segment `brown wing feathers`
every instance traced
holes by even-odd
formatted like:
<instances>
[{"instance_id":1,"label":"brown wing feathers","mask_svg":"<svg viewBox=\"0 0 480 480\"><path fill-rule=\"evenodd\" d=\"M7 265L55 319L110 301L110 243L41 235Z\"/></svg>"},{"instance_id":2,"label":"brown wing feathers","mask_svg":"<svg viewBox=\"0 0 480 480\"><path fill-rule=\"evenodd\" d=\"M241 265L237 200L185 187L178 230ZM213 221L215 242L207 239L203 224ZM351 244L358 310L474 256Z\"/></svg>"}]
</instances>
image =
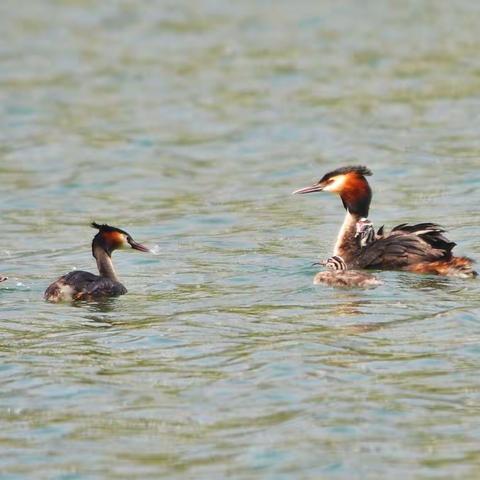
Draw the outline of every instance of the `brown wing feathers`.
<instances>
[{"instance_id":1,"label":"brown wing feathers","mask_svg":"<svg viewBox=\"0 0 480 480\"><path fill-rule=\"evenodd\" d=\"M449 259L451 256L450 250L454 247L442 248L435 248L441 242L429 238L413 233L402 232L397 229L386 236L372 243L363 249L357 260L360 267L365 268L400 269L415 263L436 261L442 259Z\"/></svg>"},{"instance_id":2,"label":"brown wing feathers","mask_svg":"<svg viewBox=\"0 0 480 480\"><path fill-rule=\"evenodd\" d=\"M418 236L433 248L444 251L447 257L451 256L451 250L455 247L456 243L452 242L442 234L445 233L445 229L438 224L430 223L421 223L414 225L402 224L397 226L392 229L392 233L395 232L412 234Z\"/></svg>"},{"instance_id":3,"label":"brown wing feathers","mask_svg":"<svg viewBox=\"0 0 480 480\"><path fill-rule=\"evenodd\" d=\"M402 224L397 226L387 235L379 238L365 247L356 260L357 266L361 268L397 269L406 270L418 273L427 273L443 275L451 275L463 277L473 277L478 274L472 268L473 261L466 257L453 257L451 251L456 244L448 240L443 234L445 230L438 225L431 223L422 223L415 225Z\"/></svg>"}]
</instances>

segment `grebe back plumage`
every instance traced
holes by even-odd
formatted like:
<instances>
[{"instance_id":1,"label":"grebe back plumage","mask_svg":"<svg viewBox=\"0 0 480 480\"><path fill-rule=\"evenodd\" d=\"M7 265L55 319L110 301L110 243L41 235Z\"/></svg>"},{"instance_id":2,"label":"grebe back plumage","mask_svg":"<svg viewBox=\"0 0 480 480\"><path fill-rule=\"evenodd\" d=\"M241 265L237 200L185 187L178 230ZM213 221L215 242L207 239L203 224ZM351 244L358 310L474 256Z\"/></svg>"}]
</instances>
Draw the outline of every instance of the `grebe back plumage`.
<instances>
[{"instance_id":1,"label":"grebe back plumage","mask_svg":"<svg viewBox=\"0 0 480 480\"><path fill-rule=\"evenodd\" d=\"M466 257L454 257L451 251L456 244L450 241L443 235L445 230L435 223L422 223L414 225L402 224L395 227L388 233L384 233L382 226L371 242L361 246L357 234L357 223L368 216L372 193L366 177L372 174L365 166L352 166L340 168L328 173L314 185L292 192L299 194L327 191L339 194L347 212L334 249L334 254L342 257L350 268L362 268L404 270L420 273L473 277L478 274L472 268L473 261Z\"/></svg>"},{"instance_id":2,"label":"grebe back plumage","mask_svg":"<svg viewBox=\"0 0 480 480\"><path fill-rule=\"evenodd\" d=\"M112 251L122 248L129 248L144 252L151 251L147 247L134 241L126 231L105 224L101 225L94 222L90 226L99 230L92 242L92 254L96 260L100 276L84 271L73 271L59 278L46 289L44 296L45 300L56 303L61 301L88 300L121 295L127 293L126 287L119 282L111 258Z\"/></svg>"}]
</instances>

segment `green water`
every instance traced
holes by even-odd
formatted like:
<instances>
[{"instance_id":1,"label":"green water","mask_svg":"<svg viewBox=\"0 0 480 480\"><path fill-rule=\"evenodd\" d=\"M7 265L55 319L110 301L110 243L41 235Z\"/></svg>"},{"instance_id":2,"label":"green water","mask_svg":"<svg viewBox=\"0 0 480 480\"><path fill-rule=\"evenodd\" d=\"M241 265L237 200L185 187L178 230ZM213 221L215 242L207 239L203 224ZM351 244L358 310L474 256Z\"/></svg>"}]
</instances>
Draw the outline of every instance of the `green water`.
<instances>
[{"instance_id":1,"label":"green water","mask_svg":"<svg viewBox=\"0 0 480 480\"><path fill-rule=\"evenodd\" d=\"M0 3L0 175L1 272L11 278L0 286L0 472L1 478L98 479L102 478L261 479L475 479L480 475L480 282L390 272L379 273L384 285L374 290L338 290L312 285L316 259L329 255L344 212L338 199L327 194L294 197L289 194L339 166L362 162L374 170L371 220L389 227L408 221L435 221L447 227L459 253L479 258L480 105L479 4L469 1L252 1L166 1L6 0ZM53 279L73 268L96 270L90 251L92 219L127 229L137 241L161 247L159 256L118 251L113 260L130 294L102 304L52 305L42 301L42 292Z\"/></svg>"}]
</instances>

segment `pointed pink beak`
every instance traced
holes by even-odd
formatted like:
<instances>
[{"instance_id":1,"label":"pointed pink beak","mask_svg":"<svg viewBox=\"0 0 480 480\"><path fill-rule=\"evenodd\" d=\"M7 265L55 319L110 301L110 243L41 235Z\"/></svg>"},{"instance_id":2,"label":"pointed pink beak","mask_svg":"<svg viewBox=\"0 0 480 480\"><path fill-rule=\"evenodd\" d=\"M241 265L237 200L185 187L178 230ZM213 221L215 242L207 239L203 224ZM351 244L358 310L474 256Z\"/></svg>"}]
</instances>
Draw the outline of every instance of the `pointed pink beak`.
<instances>
[{"instance_id":1,"label":"pointed pink beak","mask_svg":"<svg viewBox=\"0 0 480 480\"><path fill-rule=\"evenodd\" d=\"M136 242L133 239L129 241L129 243L133 250L134 249L143 252L151 252L150 248L147 247L141 244Z\"/></svg>"},{"instance_id":2,"label":"pointed pink beak","mask_svg":"<svg viewBox=\"0 0 480 480\"><path fill-rule=\"evenodd\" d=\"M319 183L317 183L317 184L299 189L291 193L294 194L305 194L310 193L319 192L323 190L323 185L322 185Z\"/></svg>"}]
</instances>

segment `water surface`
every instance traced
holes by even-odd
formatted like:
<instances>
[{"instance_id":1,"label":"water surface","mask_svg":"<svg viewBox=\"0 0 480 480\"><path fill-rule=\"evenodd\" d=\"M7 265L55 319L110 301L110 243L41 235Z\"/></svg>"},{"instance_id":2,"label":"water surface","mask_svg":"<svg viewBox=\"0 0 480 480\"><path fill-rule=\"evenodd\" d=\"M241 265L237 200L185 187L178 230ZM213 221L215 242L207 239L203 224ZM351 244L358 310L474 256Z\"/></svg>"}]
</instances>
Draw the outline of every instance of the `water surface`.
<instances>
[{"instance_id":1,"label":"water surface","mask_svg":"<svg viewBox=\"0 0 480 480\"><path fill-rule=\"evenodd\" d=\"M479 7L475 2L398 2L270 1L94 2L90 0L7 2L0 3L0 75L1 271L11 279L0 286L0 473L6 478L189 478L193 479L410 478L475 478L480 468L480 371L479 282L390 272L380 273L384 286L368 291L313 287L313 262L329 254L344 213L338 198L322 194L294 198L289 193L341 165L362 163L374 170L371 219L378 225L431 220L447 226L459 252L479 259L480 104ZM90 221L108 222L128 230L136 240L162 248L159 257L120 251L113 258L130 294L107 302L52 306L41 300L47 283L73 268L92 270Z\"/></svg>"}]
</instances>

